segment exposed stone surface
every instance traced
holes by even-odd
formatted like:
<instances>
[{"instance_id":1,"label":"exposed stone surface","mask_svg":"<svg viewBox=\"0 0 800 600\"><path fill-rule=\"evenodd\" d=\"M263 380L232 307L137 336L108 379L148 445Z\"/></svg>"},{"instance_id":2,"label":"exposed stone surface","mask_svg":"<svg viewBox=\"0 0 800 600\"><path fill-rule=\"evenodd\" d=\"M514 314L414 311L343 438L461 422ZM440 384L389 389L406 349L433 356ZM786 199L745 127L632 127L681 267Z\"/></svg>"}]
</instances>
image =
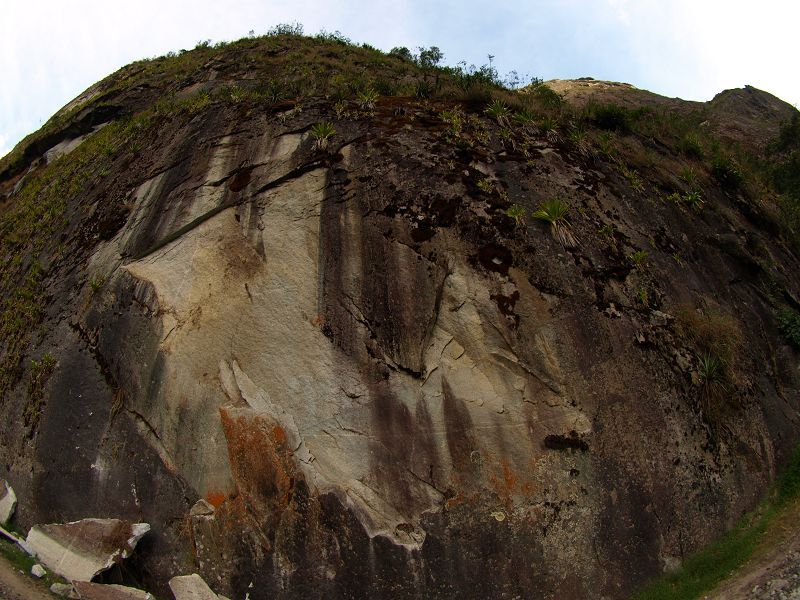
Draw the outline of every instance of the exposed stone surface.
<instances>
[{"instance_id":1,"label":"exposed stone surface","mask_svg":"<svg viewBox=\"0 0 800 600\"><path fill-rule=\"evenodd\" d=\"M49 588L52 593L62 597L67 598L73 600L80 600L80 597L75 589L74 585L69 583L65 583L55 582Z\"/></svg>"},{"instance_id":2,"label":"exposed stone surface","mask_svg":"<svg viewBox=\"0 0 800 600\"><path fill-rule=\"evenodd\" d=\"M114 519L84 519L80 521L62 524L35 525L28 533L27 544L39 559L52 571L72 581L90 581L93 577L125 559L132 553L140 538L149 531L150 527L147 523L135 523Z\"/></svg>"},{"instance_id":3,"label":"exposed stone surface","mask_svg":"<svg viewBox=\"0 0 800 600\"><path fill-rule=\"evenodd\" d=\"M0 479L0 525L9 522L14 513L16 506L17 499L13 489L4 479Z\"/></svg>"},{"instance_id":4,"label":"exposed stone surface","mask_svg":"<svg viewBox=\"0 0 800 600\"><path fill-rule=\"evenodd\" d=\"M74 586L81 600L154 600L153 595L145 591L126 586L113 584L101 584L77 581Z\"/></svg>"},{"instance_id":5,"label":"exposed stone surface","mask_svg":"<svg viewBox=\"0 0 800 600\"><path fill-rule=\"evenodd\" d=\"M46 575L46 571L42 565L37 563L37 564L32 565L30 573L33 577L40 578Z\"/></svg>"},{"instance_id":6,"label":"exposed stone surface","mask_svg":"<svg viewBox=\"0 0 800 600\"><path fill-rule=\"evenodd\" d=\"M173 577L169 582L169 586L173 593L176 600L219 600L219 596L213 592L203 579L197 574Z\"/></svg>"},{"instance_id":7,"label":"exposed stone surface","mask_svg":"<svg viewBox=\"0 0 800 600\"><path fill-rule=\"evenodd\" d=\"M334 103L322 97L269 108L250 99L191 111L158 112L101 177L71 200L62 243L71 250L52 262L47 281L47 334L35 350L53 354L59 363L43 390L44 407L36 429L20 426L29 386L22 380L0 407L3 442L0 454L19 490L21 524L108 514L154 523L129 569L163 597L171 574L195 571L216 590L235 598L277 598L626 597L641 582L673 568L756 503L800 435L797 353L777 334L774 293L790 306L800 305L800 262L755 202L720 189L705 172L699 174L706 205L701 213L659 198L683 186L674 175L688 165L674 150L643 136L629 136L627 153L613 159L534 133L524 151L511 145L500 127L477 111L475 137L454 139L440 116L453 103L387 98L372 112L340 117L327 151L316 149L310 127L331 117ZM726 402L709 409L697 375L701 349L680 324L683 315L727 315L745 340ZM533 213L544 199L564 197L576 243L564 248L546 224L507 216L512 202ZM40 527L31 531L55 562L71 562L88 579L110 556L61 542ZM235 84L241 60L221 59L177 83L178 92ZM105 89L104 106L135 113L158 89ZM83 135L112 116L89 104L74 126ZM647 184L636 190L619 166L627 158ZM650 94L645 103L688 111L694 106ZM22 172L8 172L0 187L12 200ZM775 131L777 120L768 109L748 122ZM647 248L647 262L634 268L629 255ZM62 134L49 138L53 146L78 137ZM83 139L78 155L106 128Z\"/></svg>"}]
</instances>

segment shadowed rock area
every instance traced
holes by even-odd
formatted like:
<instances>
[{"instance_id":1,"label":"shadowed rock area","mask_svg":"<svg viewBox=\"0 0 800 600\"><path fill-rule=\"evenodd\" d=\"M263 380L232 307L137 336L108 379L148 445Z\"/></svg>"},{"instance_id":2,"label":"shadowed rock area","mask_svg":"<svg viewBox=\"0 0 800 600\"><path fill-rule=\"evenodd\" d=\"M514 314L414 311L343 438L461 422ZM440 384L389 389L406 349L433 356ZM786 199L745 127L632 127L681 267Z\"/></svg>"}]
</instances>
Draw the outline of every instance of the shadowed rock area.
<instances>
[{"instance_id":1,"label":"shadowed rock area","mask_svg":"<svg viewBox=\"0 0 800 600\"><path fill-rule=\"evenodd\" d=\"M0 165L3 269L4 324L0 472L16 489L18 526L101 516L152 524L127 564L100 577L167 596L171 577L197 572L218 595L252 598L623 598L713 539L755 505L800 438L797 352L781 334L777 311L800 309L797 246L776 212L776 193L726 185L709 162L681 153L671 114L711 121L701 140L757 134L771 140L794 109L753 87L700 106L633 90L628 102L652 112L629 114L626 130L603 129L600 113L580 112L592 87L584 83L572 109L567 85L556 109L539 88L511 93L557 121L557 128L494 117L453 91L424 99L400 92L407 83L434 81L415 65L362 48L277 36L130 66L97 85ZM282 80L281 64L299 50L390 74L398 87L369 106L349 96L327 98L323 88L271 97L261 86ZM568 217L553 224L534 216L552 198L565 203ZM756 97L758 105L741 128L718 126L722 120ZM330 120L336 131L322 149L313 127ZM625 97L629 88L610 83L599 88ZM588 128L580 139L568 123ZM680 199L697 191L700 203Z\"/></svg>"}]
</instances>

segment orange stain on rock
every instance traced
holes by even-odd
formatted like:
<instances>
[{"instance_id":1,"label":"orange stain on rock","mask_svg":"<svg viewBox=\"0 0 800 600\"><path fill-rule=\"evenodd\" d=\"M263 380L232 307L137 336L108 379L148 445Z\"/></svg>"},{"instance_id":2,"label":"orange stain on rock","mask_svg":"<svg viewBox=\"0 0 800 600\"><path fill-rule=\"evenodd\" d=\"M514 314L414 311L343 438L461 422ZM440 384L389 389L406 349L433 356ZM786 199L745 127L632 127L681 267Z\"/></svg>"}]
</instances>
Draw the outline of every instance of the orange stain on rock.
<instances>
[{"instance_id":1,"label":"orange stain on rock","mask_svg":"<svg viewBox=\"0 0 800 600\"><path fill-rule=\"evenodd\" d=\"M205 500L210 504L216 508L220 507L226 499L226 494L219 492L208 492L206 495Z\"/></svg>"},{"instance_id":2,"label":"orange stain on rock","mask_svg":"<svg viewBox=\"0 0 800 600\"><path fill-rule=\"evenodd\" d=\"M286 443L287 437L284 429L280 425L276 425L273 429L273 438L276 443L282 445Z\"/></svg>"}]
</instances>

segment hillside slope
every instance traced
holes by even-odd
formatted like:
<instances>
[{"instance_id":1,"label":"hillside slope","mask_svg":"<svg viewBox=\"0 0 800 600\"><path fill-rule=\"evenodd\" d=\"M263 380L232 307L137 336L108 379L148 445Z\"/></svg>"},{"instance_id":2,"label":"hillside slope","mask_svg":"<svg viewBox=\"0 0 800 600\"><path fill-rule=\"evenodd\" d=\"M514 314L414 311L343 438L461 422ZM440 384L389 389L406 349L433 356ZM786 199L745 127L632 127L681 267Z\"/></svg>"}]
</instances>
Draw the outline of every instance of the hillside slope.
<instances>
[{"instance_id":1,"label":"hillside slope","mask_svg":"<svg viewBox=\"0 0 800 600\"><path fill-rule=\"evenodd\" d=\"M780 332L800 309L797 241L770 183L755 167L794 109L751 87L703 105L618 89L622 100L573 101L540 84L518 92L501 89L490 71L453 71L329 39L277 35L130 65L90 89L0 163L0 251L3 339L0 378L0 475L12 482L19 498L17 526L104 516L146 521L153 527L120 577L163 594L168 577L198 571L217 592L236 598L369 597L622 598L708 542L756 504L800 438L797 351ZM732 124L753 100L765 107Z\"/></svg>"}]
</instances>

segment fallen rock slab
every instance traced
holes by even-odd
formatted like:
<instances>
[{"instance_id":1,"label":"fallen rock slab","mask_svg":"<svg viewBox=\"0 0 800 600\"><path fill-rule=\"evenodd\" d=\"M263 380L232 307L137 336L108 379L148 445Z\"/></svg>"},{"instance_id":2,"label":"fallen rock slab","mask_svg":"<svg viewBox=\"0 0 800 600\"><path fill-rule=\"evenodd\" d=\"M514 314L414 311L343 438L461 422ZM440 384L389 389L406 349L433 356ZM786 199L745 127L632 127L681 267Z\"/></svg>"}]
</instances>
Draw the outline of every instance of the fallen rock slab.
<instances>
[{"instance_id":1,"label":"fallen rock slab","mask_svg":"<svg viewBox=\"0 0 800 600\"><path fill-rule=\"evenodd\" d=\"M42 565L37 563L31 567L30 573L33 577L40 578L44 577L46 575L46 571Z\"/></svg>"},{"instance_id":2,"label":"fallen rock slab","mask_svg":"<svg viewBox=\"0 0 800 600\"><path fill-rule=\"evenodd\" d=\"M75 588L78 593L81 600L155 600L153 595L145 591L126 586L113 584L102 584L78 581L74 583Z\"/></svg>"},{"instance_id":3,"label":"fallen rock slab","mask_svg":"<svg viewBox=\"0 0 800 600\"><path fill-rule=\"evenodd\" d=\"M132 553L139 539L149 531L150 527L148 523L136 523L115 519L89 519L63 524L36 525L28 532L27 545L43 564L52 571L71 581L90 581L93 577L125 559Z\"/></svg>"},{"instance_id":4,"label":"fallen rock slab","mask_svg":"<svg viewBox=\"0 0 800 600\"><path fill-rule=\"evenodd\" d=\"M219 600L219 596L213 592L200 575L196 574L173 577L169 582L169 586L175 596L175 600Z\"/></svg>"},{"instance_id":5,"label":"fallen rock slab","mask_svg":"<svg viewBox=\"0 0 800 600\"><path fill-rule=\"evenodd\" d=\"M0 523L8 523L13 515L16 506L17 500L16 496L11 486L4 479L0 479Z\"/></svg>"},{"instance_id":6,"label":"fallen rock slab","mask_svg":"<svg viewBox=\"0 0 800 600\"><path fill-rule=\"evenodd\" d=\"M51 585L49 589L52 593L62 597L67 598L71 600L80 600L80 597L72 584L56 582Z\"/></svg>"}]
</instances>

